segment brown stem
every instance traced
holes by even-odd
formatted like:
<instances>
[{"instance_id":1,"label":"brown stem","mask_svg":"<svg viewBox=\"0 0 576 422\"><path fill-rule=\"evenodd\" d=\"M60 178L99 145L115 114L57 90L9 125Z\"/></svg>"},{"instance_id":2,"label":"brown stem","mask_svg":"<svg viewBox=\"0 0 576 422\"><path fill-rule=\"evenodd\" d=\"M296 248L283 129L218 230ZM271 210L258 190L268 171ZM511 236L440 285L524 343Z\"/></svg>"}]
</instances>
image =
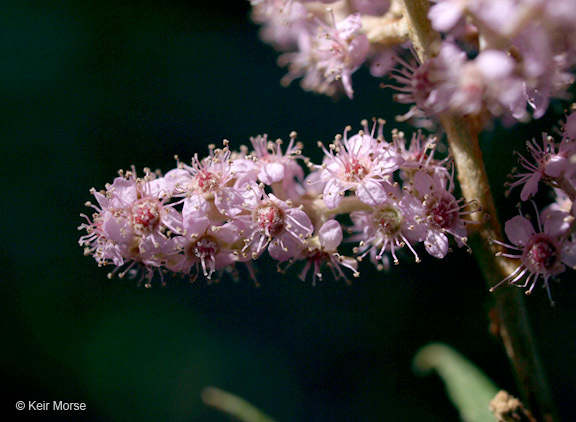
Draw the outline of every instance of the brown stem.
<instances>
[{"instance_id":1,"label":"brown stem","mask_svg":"<svg viewBox=\"0 0 576 422\"><path fill-rule=\"evenodd\" d=\"M508 261L495 256L499 247L491 239L502 240L502 232L486 172L474 122L469 118L444 114L439 117L446 133L457 171L462 193L467 201L477 200L487 218L476 212L477 228L470 235L470 243L488 286L492 287L510 274L516 267ZM515 371L519 390L524 402L539 421L553 421L558 419L549 386L536 347L527 314L523 295L520 289L502 287L494 293L498 331ZM439 34L433 30L427 16L429 5L428 0L402 0L404 15L407 20L411 38L419 58L422 62L434 56L441 42Z\"/></svg>"}]
</instances>

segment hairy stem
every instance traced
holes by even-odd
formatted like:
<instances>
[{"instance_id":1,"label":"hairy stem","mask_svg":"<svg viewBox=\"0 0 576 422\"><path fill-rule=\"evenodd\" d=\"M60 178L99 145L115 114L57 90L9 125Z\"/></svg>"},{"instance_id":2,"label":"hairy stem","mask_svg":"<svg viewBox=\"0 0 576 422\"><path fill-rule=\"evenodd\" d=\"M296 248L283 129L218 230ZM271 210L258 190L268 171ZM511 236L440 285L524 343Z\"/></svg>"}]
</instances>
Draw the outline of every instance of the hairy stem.
<instances>
[{"instance_id":1,"label":"hairy stem","mask_svg":"<svg viewBox=\"0 0 576 422\"><path fill-rule=\"evenodd\" d=\"M502 232L486 172L474 122L469 118L445 114L440 116L440 120L445 129L453 158L455 163L462 192L467 201L477 200L484 212L475 214L475 219L480 223L470 235L470 243L488 286L493 286L510 274L516 267L508 261L495 255L499 247L491 239L502 240ZM541 421L552 421L557 420L555 408L552 397L535 343L528 319L522 290L503 287L494 293L497 331L501 338L516 373L519 391L527 405L537 419ZM439 34L434 31L427 17L429 5L428 0L402 0L404 14L416 52L423 63L435 55L441 42Z\"/></svg>"}]
</instances>

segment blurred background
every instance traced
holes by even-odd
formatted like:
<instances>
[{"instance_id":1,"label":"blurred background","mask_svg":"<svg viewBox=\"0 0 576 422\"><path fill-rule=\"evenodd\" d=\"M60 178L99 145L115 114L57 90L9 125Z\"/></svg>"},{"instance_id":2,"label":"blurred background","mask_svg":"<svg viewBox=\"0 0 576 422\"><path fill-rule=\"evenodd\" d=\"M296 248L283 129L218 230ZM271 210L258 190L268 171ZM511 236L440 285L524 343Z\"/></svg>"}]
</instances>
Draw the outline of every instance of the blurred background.
<instances>
[{"instance_id":1,"label":"blurred background","mask_svg":"<svg viewBox=\"0 0 576 422\"><path fill-rule=\"evenodd\" d=\"M243 397L280 421L447 421L459 419L438 377L419 378L412 373L411 360L418 349L434 340L450 344L482 368L500 387L516 392L504 351L488 332L491 299L472 257L458 249L441 262L426 255L418 266L409 259L385 274L362 266L362 277L349 286L328 277L316 286L298 280L295 272L280 276L269 262L258 263L259 289L249 279L238 282L226 278L217 284L170 280L167 287L139 288L133 280L106 279L108 268L101 268L78 247L80 216L91 187L101 188L115 177L118 169L151 167L166 171L174 167L176 153L186 162L194 153L205 154L207 145L228 138L235 149L260 132L286 139L293 129L305 145L304 152L318 161L317 139L328 142L349 123L358 129L360 120L377 116L392 121L399 109L364 69L354 75L356 101L337 101L303 92L297 84L283 89L278 82L286 70L276 68L277 53L258 40L258 28L250 22L248 1L114 0L92 2L21 0L0 5L0 150L3 185L0 232L0 373L3 379L0 414L46 420L104 420L227 421L231 418L203 405L199 396L205 386L215 386ZM557 307L552 309L543 290L528 299L529 311L563 420L576 420L575 282L569 279L553 286ZM517 126L513 132L498 128L485 136L483 145L504 217L515 214L515 199L504 199L502 184L515 161L510 151L538 133L538 126ZM86 402L87 412L15 412L16 400ZM554 115L538 123L544 126L558 118Z\"/></svg>"}]
</instances>

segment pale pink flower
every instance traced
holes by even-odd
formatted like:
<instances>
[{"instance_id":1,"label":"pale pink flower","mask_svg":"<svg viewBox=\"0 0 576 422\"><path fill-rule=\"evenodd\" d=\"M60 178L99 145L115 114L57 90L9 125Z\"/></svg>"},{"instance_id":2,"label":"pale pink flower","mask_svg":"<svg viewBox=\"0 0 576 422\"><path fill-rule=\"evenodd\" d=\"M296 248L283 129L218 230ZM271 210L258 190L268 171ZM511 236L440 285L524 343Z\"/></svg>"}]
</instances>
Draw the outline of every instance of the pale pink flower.
<instances>
[{"instance_id":1,"label":"pale pink flower","mask_svg":"<svg viewBox=\"0 0 576 422\"><path fill-rule=\"evenodd\" d=\"M208 206L206 202L213 203L219 212L225 216L232 216L242 211L239 207L243 199L241 192L234 185L236 175L231 157L231 152L228 147L228 141L224 141L224 148L220 149L210 145L209 156L200 160L196 153L190 166L180 163L178 165L179 169L187 170L188 174L179 171L175 176L180 196L191 198L187 201L189 205L196 207ZM200 212L205 212L204 208Z\"/></svg>"},{"instance_id":2,"label":"pale pink flower","mask_svg":"<svg viewBox=\"0 0 576 422\"><path fill-rule=\"evenodd\" d=\"M543 181L554 187L560 187L564 184L571 184L570 180L576 172L576 163L574 163L572 157L576 157L576 142L566 136L557 146L552 137L543 132L541 146L535 139L526 142L526 146L531 156L531 160L521 154L517 153L519 162L526 171L525 173L519 173L516 169L510 177L517 180L505 183L509 188L508 192L515 187L519 186L523 186L520 197L522 201L525 201L537 193L539 182Z\"/></svg>"},{"instance_id":3,"label":"pale pink flower","mask_svg":"<svg viewBox=\"0 0 576 422\"><path fill-rule=\"evenodd\" d=\"M463 199L457 200L452 193L454 186L451 178L447 179L437 174L432 176L422 171L418 171L414 177L413 187L423 199L424 215L423 223L427 224L427 231L424 243L427 252L437 258L444 258L449 250L449 241L447 234L451 235L460 247L467 246L467 226L472 221L461 218L478 210L474 209L466 211L467 207L474 203L464 203Z\"/></svg>"},{"instance_id":4,"label":"pale pink flower","mask_svg":"<svg viewBox=\"0 0 576 422\"><path fill-rule=\"evenodd\" d=\"M263 41L270 44L279 50L283 51L292 50L298 47L298 39L302 31L309 31L310 22L307 18L308 11L304 5L297 1L293 0L252 0L251 3L253 7L251 15L253 20L262 25L260 35Z\"/></svg>"},{"instance_id":5,"label":"pale pink flower","mask_svg":"<svg viewBox=\"0 0 576 422\"><path fill-rule=\"evenodd\" d=\"M284 152L282 148L283 141L278 138L275 142L269 141L267 135L260 135L250 139L253 149L246 159L252 162L253 166L244 174L249 175L255 174L255 178L261 182L270 186L274 184L279 184L288 198L292 197L297 198L303 191L302 184L304 177L304 173L303 169L297 162L298 159L302 159L301 150L303 144L295 142L296 133L292 132L290 136L290 141ZM245 179L253 179L251 176Z\"/></svg>"},{"instance_id":6,"label":"pale pink flower","mask_svg":"<svg viewBox=\"0 0 576 422\"><path fill-rule=\"evenodd\" d=\"M427 225L421 221L424 214L424 208L421 200L412 196L408 191L403 191L398 187L389 186L389 199L384 203L374 208L372 212L362 211L354 212L350 214L353 224L351 229L354 234L349 241L361 242L355 252L359 254L359 261L369 254L371 261L381 269L389 269L389 253L392 257L394 264L400 264L396 252L406 245L414 256L417 263L421 261L414 247L416 243L423 241L427 230Z\"/></svg>"},{"instance_id":7,"label":"pale pink flower","mask_svg":"<svg viewBox=\"0 0 576 422\"><path fill-rule=\"evenodd\" d=\"M531 294L540 278L542 278L552 305L553 303L550 292L549 279L565 271L567 265L573 268L576 264L576 244L567 238L571 224L575 218L566 212L556 211L548 214L545 219L542 226L538 217L537 219L538 233L534 228L531 222L526 217L519 215L507 221L505 225L505 232L512 245L497 241L495 242L519 253L499 253L498 255L513 259L520 259L521 263L512 273L493 287L491 291L505 283L528 289L525 294Z\"/></svg>"},{"instance_id":8,"label":"pale pink flower","mask_svg":"<svg viewBox=\"0 0 576 422\"><path fill-rule=\"evenodd\" d=\"M347 191L352 190L361 201L372 206L378 205L384 202L387 194L381 183L388 180L391 174L399 168L402 160L388 144L382 140L373 137L374 133L369 135L362 131L348 139L348 132L352 129L348 126L344 132L343 141L341 136L337 136L333 144L327 149L322 145L325 155L324 162L322 166L321 180L326 181L323 196L326 206L331 209L336 208Z\"/></svg>"},{"instance_id":9,"label":"pale pink flower","mask_svg":"<svg viewBox=\"0 0 576 422\"><path fill-rule=\"evenodd\" d=\"M407 141L403 132L392 130L392 139L398 155L402 157L403 161L401 167L405 175L402 177L409 180L414 171L421 170L430 173L441 173L443 176L448 177L448 172L447 168L450 163L448 157L441 159L435 159L434 155L437 149L438 141L437 137L433 136L424 136L420 130L413 134L409 141Z\"/></svg>"},{"instance_id":10,"label":"pale pink flower","mask_svg":"<svg viewBox=\"0 0 576 422\"><path fill-rule=\"evenodd\" d=\"M169 267L170 270L188 275L194 270L194 274L190 277L194 280L201 273L210 281L214 273L219 270L232 265L237 261L238 249L236 245L239 240L242 227L235 221L221 225L213 225L209 218L195 216L183 219L184 231L177 239L182 253L180 260Z\"/></svg>"},{"instance_id":11,"label":"pale pink flower","mask_svg":"<svg viewBox=\"0 0 576 422\"><path fill-rule=\"evenodd\" d=\"M447 111L459 115L480 114L485 110L496 116L511 115L517 119L523 118L526 114L525 86L515 73L515 62L503 52L495 50L484 50L473 60L469 60L464 52L456 44L446 41L442 45L437 56L418 66L406 62L400 59L398 61L403 67L395 71L391 77L401 85L393 87L400 92L394 97L401 103L414 104L428 115L432 115Z\"/></svg>"},{"instance_id":12,"label":"pale pink flower","mask_svg":"<svg viewBox=\"0 0 576 422\"><path fill-rule=\"evenodd\" d=\"M308 247L303 250L296 258L306 260L306 263L300 275L300 280L305 280L309 271L312 270L312 274L313 285L315 285L316 279L323 280L322 267L325 266L331 269L335 279L343 278L348 284L349 281L342 268L343 267L347 268L353 271L353 276L358 278L359 274L357 270L358 262L353 258L340 255L337 250L343 239L343 234L341 224L335 220L328 220L320 228Z\"/></svg>"},{"instance_id":13,"label":"pale pink flower","mask_svg":"<svg viewBox=\"0 0 576 422\"><path fill-rule=\"evenodd\" d=\"M167 202L168 198L163 187L162 179L148 171L143 178L138 178L134 169L113 180L113 184L108 184L105 191L99 192L91 190L97 201L97 205L88 202L87 206L91 207L96 211L91 218L82 214L87 222L78 227L88 233L80 238L79 244L85 247L85 255L92 255L101 266L112 264L116 267L110 275L118 273L121 277L128 272L142 272L141 280L147 278L149 284L155 270L172 260L177 253L177 247L172 238L172 234L181 230L181 218L177 211Z\"/></svg>"},{"instance_id":14,"label":"pale pink flower","mask_svg":"<svg viewBox=\"0 0 576 422\"><path fill-rule=\"evenodd\" d=\"M370 49L370 44L365 35L361 33L362 24L360 14L353 14L336 23L333 13L330 11L332 23L329 25L317 19L317 32L301 32L298 41L298 51L282 55L279 60L280 65L289 65L289 73L282 79L282 83L287 85L297 78L303 78L301 84L304 89L332 96L343 90L349 98L353 98L351 75L363 64L367 57Z\"/></svg>"},{"instance_id":15,"label":"pale pink flower","mask_svg":"<svg viewBox=\"0 0 576 422\"><path fill-rule=\"evenodd\" d=\"M251 185L245 195L244 206L251 214L238 217L246 227L243 235L244 243L243 252L249 250L253 258L257 258L267 247L271 257L280 261L285 261L297 255L306 245L313 231L313 226L309 217L302 209L293 206L290 201L286 202L280 200L272 194L267 194L259 186Z\"/></svg>"}]
</instances>

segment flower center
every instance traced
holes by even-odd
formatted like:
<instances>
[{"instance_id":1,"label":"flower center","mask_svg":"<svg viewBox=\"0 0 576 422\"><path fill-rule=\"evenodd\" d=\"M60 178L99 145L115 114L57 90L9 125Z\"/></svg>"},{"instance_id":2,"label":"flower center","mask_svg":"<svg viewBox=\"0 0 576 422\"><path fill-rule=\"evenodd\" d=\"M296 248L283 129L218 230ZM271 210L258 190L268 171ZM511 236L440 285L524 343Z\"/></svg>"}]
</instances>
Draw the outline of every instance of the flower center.
<instances>
[{"instance_id":1,"label":"flower center","mask_svg":"<svg viewBox=\"0 0 576 422\"><path fill-rule=\"evenodd\" d=\"M550 272L556 264L558 260L557 248L551 240L542 235L536 235L534 238L525 250L524 255L524 263L531 271L541 273Z\"/></svg>"},{"instance_id":2,"label":"flower center","mask_svg":"<svg viewBox=\"0 0 576 422\"><path fill-rule=\"evenodd\" d=\"M215 256L219 250L219 246L217 240L213 237L209 235L205 235L196 240L189 248L189 256L196 258L202 261Z\"/></svg>"},{"instance_id":3,"label":"flower center","mask_svg":"<svg viewBox=\"0 0 576 422\"><path fill-rule=\"evenodd\" d=\"M368 168L362 163L357 159L352 159L344 165L345 181L352 182L363 179L369 172Z\"/></svg>"},{"instance_id":4,"label":"flower center","mask_svg":"<svg viewBox=\"0 0 576 422\"><path fill-rule=\"evenodd\" d=\"M436 227L444 229L452 227L455 223L459 213L457 211L453 206L452 201L448 201L448 198L441 198L430 207L429 206L428 213L432 222Z\"/></svg>"},{"instance_id":5,"label":"flower center","mask_svg":"<svg viewBox=\"0 0 576 422\"><path fill-rule=\"evenodd\" d=\"M154 198L145 198L136 202L131 209L131 219L132 225L135 231L140 234L153 232L156 229L160 222L160 205L158 200Z\"/></svg>"},{"instance_id":6,"label":"flower center","mask_svg":"<svg viewBox=\"0 0 576 422\"><path fill-rule=\"evenodd\" d=\"M213 173L203 170L195 175L196 184L200 192L204 193L211 192L218 186L218 182L216 177Z\"/></svg>"},{"instance_id":7,"label":"flower center","mask_svg":"<svg viewBox=\"0 0 576 422\"><path fill-rule=\"evenodd\" d=\"M401 230L403 221L403 217L399 210L393 207L389 206L378 210L373 214L373 218L375 223L379 228L382 233L386 236L394 236Z\"/></svg>"},{"instance_id":8,"label":"flower center","mask_svg":"<svg viewBox=\"0 0 576 422\"><path fill-rule=\"evenodd\" d=\"M435 87L435 85L430 78L430 73L434 70L430 68L433 66L429 64L420 66L413 75L412 81L413 95L415 99L416 104L424 108L425 108L426 104L431 93Z\"/></svg>"},{"instance_id":9,"label":"flower center","mask_svg":"<svg viewBox=\"0 0 576 422\"><path fill-rule=\"evenodd\" d=\"M274 205L270 204L270 205L263 206L257 209L256 212L255 218L258 228L262 230L268 237L273 237L281 233L284 227L284 215L281 209Z\"/></svg>"}]
</instances>

